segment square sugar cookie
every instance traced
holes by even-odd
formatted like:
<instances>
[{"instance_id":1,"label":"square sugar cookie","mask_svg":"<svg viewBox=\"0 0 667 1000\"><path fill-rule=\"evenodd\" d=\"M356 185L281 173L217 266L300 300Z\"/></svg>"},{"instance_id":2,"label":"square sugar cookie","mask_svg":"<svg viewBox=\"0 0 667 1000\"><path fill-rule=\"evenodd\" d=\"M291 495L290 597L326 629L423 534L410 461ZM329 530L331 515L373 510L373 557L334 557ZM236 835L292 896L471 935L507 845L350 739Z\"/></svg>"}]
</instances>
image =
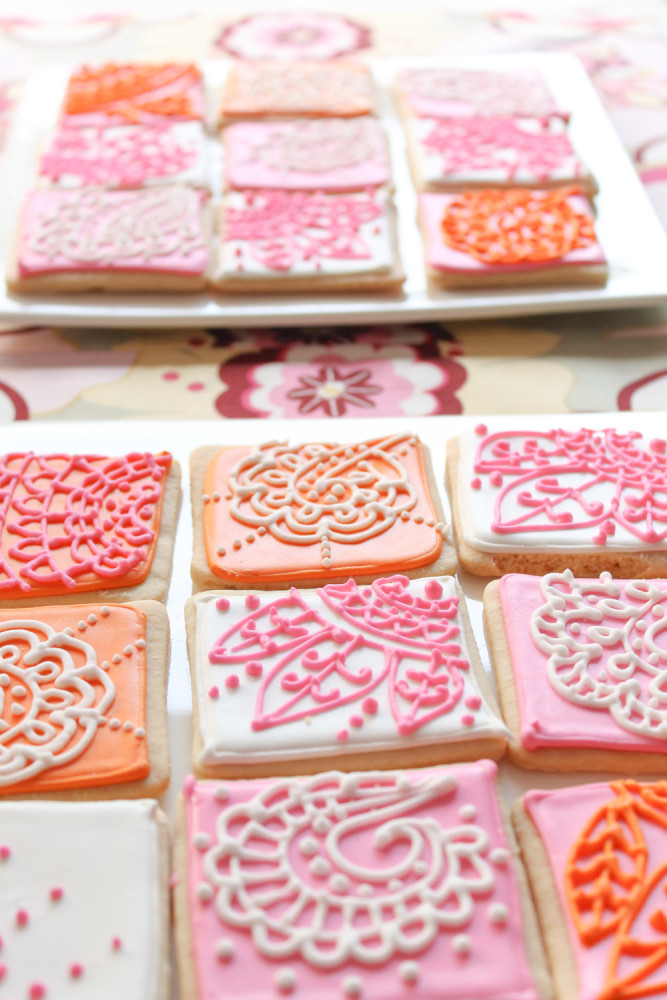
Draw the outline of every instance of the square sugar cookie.
<instances>
[{"instance_id":1,"label":"square sugar cookie","mask_svg":"<svg viewBox=\"0 0 667 1000\"><path fill-rule=\"evenodd\" d=\"M444 517L427 450L415 436L408 432L348 445L312 443L298 445L273 442L255 446L198 449L191 455L191 491L194 533L192 572L195 592L219 587L284 589L284 585L316 586L327 583L345 583L350 576L364 583L397 571L407 576L452 575L456 566L453 549L445 540Z\"/></svg>"},{"instance_id":2,"label":"square sugar cookie","mask_svg":"<svg viewBox=\"0 0 667 1000\"><path fill-rule=\"evenodd\" d=\"M494 707L494 700L480 660L461 591L452 577L410 580L396 575L360 588L353 580L320 589L265 593L206 592L191 598L185 607L194 704L193 772L199 777L246 777L319 771L331 767L350 769L421 765L503 756L507 732Z\"/></svg>"},{"instance_id":3,"label":"square sugar cookie","mask_svg":"<svg viewBox=\"0 0 667 1000\"><path fill-rule=\"evenodd\" d=\"M209 261L208 226L204 210L205 193L184 185L162 185L149 188L111 190L103 188L41 189L31 192L22 204L15 244L7 275L8 288L17 293L104 291L195 291L205 288Z\"/></svg>"},{"instance_id":4,"label":"square sugar cookie","mask_svg":"<svg viewBox=\"0 0 667 1000\"><path fill-rule=\"evenodd\" d=\"M221 237L212 284L223 291L290 293L301 291L347 290L399 292L404 278L398 254L395 207L387 191L370 189L363 191L335 194L318 191L263 189L255 191L228 191L223 200L221 220Z\"/></svg>"},{"instance_id":5,"label":"square sugar cookie","mask_svg":"<svg viewBox=\"0 0 667 1000\"><path fill-rule=\"evenodd\" d=\"M495 790L495 764L483 761L474 764L406 772L325 773L307 778L220 783L188 781L178 821L175 852L179 881L175 892L177 951L182 994L192 1000L215 996L277 1000L283 995L329 1000L363 997L367 1000L462 1000L536 1000L549 994L530 901Z\"/></svg>"},{"instance_id":6,"label":"square sugar cookie","mask_svg":"<svg viewBox=\"0 0 667 1000\"><path fill-rule=\"evenodd\" d=\"M667 632L667 580L613 580L609 573L595 579L578 579L569 571L538 577L512 573L488 585L484 594L485 630L504 714L515 740L510 745L510 756L520 766L545 770L572 771L601 769L625 773L664 771L667 746L667 696L661 688L667 675L664 637Z\"/></svg>"},{"instance_id":7,"label":"square sugar cookie","mask_svg":"<svg viewBox=\"0 0 667 1000\"><path fill-rule=\"evenodd\" d=\"M663 513L667 502L667 443L662 438L644 438L640 432L606 429L517 429L494 420L492 430L483 423L447 444L447 482L452 510L452 526L459 558L465 569L480 576L499 576L511 572L541 574L569 569L578 577L597 576L604 570L619 578L667 577L667 524Z\"/></svg>"},{"instance_id":8,"label":"square sugar cookie","mask_svg":"<svg viewBox=\"0 0 667 1000\"><path fill-rule=\"evenodd\" d=\"M427 277L436 285L445 288L555 284L605 285L608 275L606 259L595 233L593 212L588 199L582 196L579 188L556 188L549 190L503 187L460 191L455 193L426 192L419 195L419 219L425 246Z\"/></svg>"},{"instance_id":9,"label":"square sugar cookie","mask_svg":"<svg viewBox=\"0 0 667 1000\"><path fill-rule=\"evenodd\" d=\"M169 624L165 608L156 602L146 601L125 605L60 605L0 611L0 795L69 798L109 798L155 796L165 790L169 779L169 759L167 743L166 698L169 651Z\"/></svg>"},{"instance_id":10,"label":"square sugar cookie","mask_svg":"<svg viewBox=\"0 0 667 1000\"><path fill-rule=\"evenodd\" d=\"M347 119L341 118L310 119L281 122L239 122L228 126L222 133L225 155L225 185L233 189L260 189L305 190L329 192L359 190L388 184L391 176L386 136L378 121L368 116Z\"/></svg>"},{"instance_id":11,"label":"square sugar cookie","mask_svg":"<svg viewBox=\"0 0 667 1000\"><path fill-rule=\"evenodd\" d=\"M667 782L642 783L628 779L548 791L530 790L515 810L514 819L533 892L554 982L556 1000L613 997L620 1000L663 995L667 989L667 955L664 944L665 858L667 854Z\"/></svg>"},{"instance_id":12,"label":"square sugar cookie","mask_svg":"<svg viewBox=\"0 0 667 1000\"><path fill-rule=\"evenodd\" d=\"M170 577L174 538L180 503L180 469L167 451L156 454L134 452L118 457L88 454L16 452L0 456L0 607L27 607L35 605L166 598Z\"/></svg>"},{"instance_id":13,"label":"square sugar cookie","mask_svg":"<svg viewBox=\"0 0 667 1000\"><path fill-rule=\"evenodd\" d=\"M169 993L169 845L166 819L152 800L103 802L5 802L0 805L0 936L2 940L2 992L10 1000L58 1000L75 996L85 1000L167 1000Z\"/></svg>"},{"instance_id":14,"label":"square sugar cookie","mask_svg":"<svg viewBox=\"0 0 667 1000\"><path fill-rule=\"evenodd\" d=\"M233 61L226 79L221 106L221 122L252 118L351 117L372 114L374 107L373 82L369 68L361 62L348 59L339 59L328 61Z\"/></svg>"},{"instance_id":15,"label":"square sugar cookie","mask_svg":"<svg viewBox=\"0 0 667 1000\"><path fill-rule=\"evenodd\" d=\"M422 117L441 118L486 116L495 118L530 117L544 119L554 115L567 118L568 114L557 106L540 73L536 69L524 68L513 70L490 70L451 66L408 68L397 76L397 91L401 110L406 114Z\"/></svg>"}]
</instances>

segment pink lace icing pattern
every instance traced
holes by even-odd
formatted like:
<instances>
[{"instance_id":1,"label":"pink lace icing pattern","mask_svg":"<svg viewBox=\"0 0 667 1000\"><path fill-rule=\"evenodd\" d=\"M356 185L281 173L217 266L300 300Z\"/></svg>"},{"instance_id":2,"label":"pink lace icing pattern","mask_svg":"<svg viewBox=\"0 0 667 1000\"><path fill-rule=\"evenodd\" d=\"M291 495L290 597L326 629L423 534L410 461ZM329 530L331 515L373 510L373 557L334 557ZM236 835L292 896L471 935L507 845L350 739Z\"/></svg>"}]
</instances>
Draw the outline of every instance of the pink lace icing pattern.
<instances>
[{"instance_id":1,"label":"pink lace icing pattern","mask_svg":"<svg viewBox=\"0 0 667 1000\"><path fill-rule=\"evenodd\" d=\"M383 215L383 208L371 192L353 196L273 190L245 193L245 206L241 208L227 206L225 241L240 241L249 245L252 258L269 270L288 271L299 263L310 261L319 270L327 259L350 260L369 259L372 255L370 245L360 230Z\"/></svg>"},{"instance_id":2,"label":"pink lace icing pattern","mask_svg":"<svg viewBox=\"0 0 667 1000\"><path fill-rule=\"evenodd\" d=\"M399 75L399 85L416 114L429 116L466 115L480 115L492 117L520 116L541 118L559 112L541 76L534 70L507 72L466 69L458 67L409 69Z\"/></svg>"},{"instance_id":3,"label":"pink lace icing pattern","mask_svg":"<svg viewBox=\"0 0 667 1000\"><path fill-rule=\"evenodd\" d=\"M667 454L664 440L653 440L644 448L638 431L623 433L612 429L598 430L503 431L487 435L485 428L478 428L482 438L474 458L474 476L485 477L498 492L494 501L491 530L501 536L521 532L565 531L599 527L592 541L601 547L615 534L617 524L645 544L654 544L667 540ZM519 515L505 517L504 508L515 506L520 510ZM605 498L597 492L594 499L590 493L602 484Z\"/></svg>"},{"instance_id":4,"label":"pink lace icing pattern","mask_svg":"<svg viewBox=\"0 0 667 1000\"><path fill-rule=\"evenodd\" d=\"M0 538L4 539L0 554L0 592L17 589L29 594L34 584L47 584L63 594L75 589L80 578L92 574L110 584L146 560L156 532L149 524L162 497L162 482L171 464L171 455L134 453L118 458L107 458L91 455L39 455L29 452L8 454L0 457ZM63 560L62 551L69 549L69 558Z\"/></svg>"}]
</instances>

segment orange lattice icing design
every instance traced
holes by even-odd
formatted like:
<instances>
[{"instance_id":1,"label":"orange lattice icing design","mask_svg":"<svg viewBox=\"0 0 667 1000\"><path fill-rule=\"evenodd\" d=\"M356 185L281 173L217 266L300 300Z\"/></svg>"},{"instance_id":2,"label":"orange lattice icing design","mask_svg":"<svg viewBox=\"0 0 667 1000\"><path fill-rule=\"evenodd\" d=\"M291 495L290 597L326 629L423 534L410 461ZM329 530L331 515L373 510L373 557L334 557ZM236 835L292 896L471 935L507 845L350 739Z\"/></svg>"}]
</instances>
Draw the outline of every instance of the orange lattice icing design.
<instances>
[{"instance_id":1,"label":"orange lattice icing design","mask_svg":"<svg viewBox=\"0 0 667 1000\"><path fill-rule=\"evenodd\" d=\"M66 115L76 116L102 114L109 115L129 125L150 117L185 118L198 118L201 114L199 95L201 74L195 65L186 63L140 64L124 64L108 63L98 67L83 66L70 77L65 100L64 111Z\"/></svg>"},{"instance_id":2,"label":"orange lattice icing design","mask_svg":"<svg viewBox=\"0 0 667 1000\"><path fill-rule=\"evenodd\" d=\"M116 605L81 605L22 609L0 611L0 794L47 792L140 780L149 774L149 764L146 740L146 616L136 608Z\"/></svg>"},{"instance_id":3,"label":"orange lattice icing design","mask_svg":"<svg viewBox=\"0 0 667 1000\"><path fill-rule=\"evenodd\" d=\"M667 916L665 912L665 894L667 890L667 780L645 785L630 780L610 783L615 796L594 812L572 847L565 870L565 889L571 915L578 938L585 947L592 948L609 939L611 943L604 980L600 987L599 1000L625 1000L665 993L667 989ZM655 849L656 838L661 850Z\"/></svg>"},{"instance_id":4,"label":"orange lattice icing design","mask_svg":"<svg viewBox=\"0 0 667 1000\"><path fill-rule=\"evenodd\" d=\"M580 191L574 188L564 188L559 190L547 191L488 189L462 192L448 202L441 225L443 239L452 249L471 256L482 263L492 265L507 265L521 263L536 263L557 260L576 250L588 248L596 242L592 218L577 209L570 199Z\"/></svg>"}]
</instances>

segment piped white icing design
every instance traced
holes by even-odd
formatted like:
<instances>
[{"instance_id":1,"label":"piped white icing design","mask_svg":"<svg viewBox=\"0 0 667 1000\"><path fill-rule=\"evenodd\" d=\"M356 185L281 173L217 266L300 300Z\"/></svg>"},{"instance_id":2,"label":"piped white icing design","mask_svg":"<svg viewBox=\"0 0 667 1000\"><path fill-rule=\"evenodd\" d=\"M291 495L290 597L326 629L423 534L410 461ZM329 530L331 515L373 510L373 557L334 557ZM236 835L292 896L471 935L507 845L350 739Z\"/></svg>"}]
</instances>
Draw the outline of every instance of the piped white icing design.
<instances>
[{"instance_id":1,"label":"piped white icing design","mask_svg":"<svg viewBox=\"0 0 667 1000\"><path fill-rule=\"evenodd\" d=\"M547 677L555 693L570 703L608 713L621 728L631 733L660 740L667 740L667 592L663 581L614 581L609 573L603 573L598 580L579 580L569 571L546 575L539 584L545 603L531 615L530 630L534 644L547 658Z\"/></svg>"}]
</instances>

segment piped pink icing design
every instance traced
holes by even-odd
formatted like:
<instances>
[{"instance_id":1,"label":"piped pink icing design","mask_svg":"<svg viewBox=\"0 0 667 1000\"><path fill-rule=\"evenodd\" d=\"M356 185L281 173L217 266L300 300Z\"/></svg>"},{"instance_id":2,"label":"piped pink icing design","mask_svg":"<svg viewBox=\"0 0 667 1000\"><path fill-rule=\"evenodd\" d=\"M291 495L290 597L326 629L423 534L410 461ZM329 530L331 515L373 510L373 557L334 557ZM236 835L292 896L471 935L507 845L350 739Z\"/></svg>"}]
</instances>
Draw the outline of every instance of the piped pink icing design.
<instances>
[{"instance_id":1,"label":"piped pink icing design","mask_svg":"<svg viewBox=\"0 0 667 1000\"><path fill-rule=\"evenodd\" d=\"M211 836L211 847L204 854L191 845L188 851L190 907L196 976L201 996L275 998L281 988L274 973L287 962L301 994L327 1000L362 994L366 1000L400 1000L411 996L416 979L425 996L534 1000L537 996L524 952L519 894L512 869L491 859L507 847L492 782L496 766L482 762L468 766L409 773L324 774L308 778L234 783L226 802L216 800L214 783L195 783L187 792L187 828L190 845L199 832ZM455 943L462 932L470 941L470 954L461 961ZM461 806L474 808L474 821L460 819ZM218 941L226 941L224 963L215 954ZM414 963L409 975L399 972L407 958Z\"/></svg>"},{"instance_id":2,"label":"piped pink icing design","mask_svg":"<svg viewBox=\"0 0 667 1000\"><path fill-rule=\"evenodd\" d=\"M429 267L451 273L478 274L482 279L485 274L507 274L542 270L546 268L604 264L606 259L599 243L595 239L587 246L576 249L559 258L542 261L526 261L508 264L490 264L448 246L443 237L442 224L447 207L458 195L449 193L427 192L419 195L419 210L425 236L427 263ZM567 200L577 214L592 218L593 214L588 199L578 195L571 195Z\"/></svg>"},{"instance_id":3,"label":"piped pink icing design","mask_svg":"<svg viewBox=\"0 0 667 1000\"><path fill-rule=\"evenodd\" d=\"M521 744L528 749L563 746L634 750L662 753L667 735L667 700L664 689L667 676L667 581L614 581L606 572L598 579L575 579L569 570L541 578L521 575L504 576L500 584L500 595L520 709Z\"/></svg>"},{"instance_id":4,"label":"piped pink icing design","mask_svg":"<svg viewBox=\"0 0 667 1000\"><path fill-rule=\"evenodd\" d=\"M571 431L559 428L545 431L500 431L487 434L476 444L472 463L474 473L482 479L482 490L475 493L475 502L485 491L485 501L490 502L489 537L501 541L521 536L529 538L557 532L559 537L571 536L570 546L617 547L620 540L639 549L663 544L667 538L667 456L653 444L647 444L638 432L582 429Z\"/></svg>"},{"instance_id":5,"label":"piped pink icing design","mask_svg":"<svg viewBox=\"0 0 667 1000\"><path fill-rule=\"evenodd\" d=\"M197 682L199 691L209 691L209 698L200 715L204 737L204 760L216 761L241 753L254 757L279 753L313 756L326 751L340 731L353 727L358 747L424 740L464 739L462 726L475 726L475 737L503 734L503 727L482 702L470 665L459 616L458 598L451 578L417 583L396 575L360 589L354 581L322 587L313 596L295 590L262 601L250 613L238 611L227 624L230 612L218 613L214 599L198 597ZM210 704L210 684L221 693L233 676L244 698L242 706ZM469 718L465 724L460 718L464 698ZM243 677L236 673L242 665L252 666Z\"/></svg>"},{"instance_id":6,"label":"piped pink icing design","mask_svg":"<svg viewBox=\"0 0 667 1000\"><path fill-rule=\"evenodd\" d=\"M521 69L510 71L478 70L459 67L406 69L398 76L398 85L412 112L422 117L442 118L463 116L510 117L516 116L542 118L552 115L568 116L559 110L538 71L531 69Z\"/></svg>"},{"instance_id":7,"label":"piped pink icing design","mask_svg":"<svg viewBox=\"0 0 667 1000\"><path fill-rule=\"evenodd\" d=\"M151 125L107 127L63 128L57 133L41 161L39 173L56 186L71 187L85 186L138 187L148 183L182 181L204 184L203 162L204 136L202 127L197 123L175 123L163 122Z\"/></svg>"},{"instance_id":8,"label":"piped pink icing design","mask_svg":"<svg viewBox=\"0 0 667 1000\"><path fill-rule=\"evenodd\" d=\"M226 177L229 186L235 188L276 188L287 190L347 191L386 184L390 177L386 140L378 122L370 118L342 119L333 118L287 122L259 123L239 123L229 126L224 133Z\"/></svg>"},{"instance_id":9,"label":"piped pink icing design","mask_svg":"<svg viewBox=\"0 0 667 1000\"><path fill-rule=\"evenodd\" d=\"M21 216L18 255L18 269L21 277L80 271L144 271L196 275L203 274L207 265L208 254L202 219L202 199L199 193L187 187L164 186L145 190L112 190L94 189L33 191L25 202Z\"/></svg>"}]
</instances>

